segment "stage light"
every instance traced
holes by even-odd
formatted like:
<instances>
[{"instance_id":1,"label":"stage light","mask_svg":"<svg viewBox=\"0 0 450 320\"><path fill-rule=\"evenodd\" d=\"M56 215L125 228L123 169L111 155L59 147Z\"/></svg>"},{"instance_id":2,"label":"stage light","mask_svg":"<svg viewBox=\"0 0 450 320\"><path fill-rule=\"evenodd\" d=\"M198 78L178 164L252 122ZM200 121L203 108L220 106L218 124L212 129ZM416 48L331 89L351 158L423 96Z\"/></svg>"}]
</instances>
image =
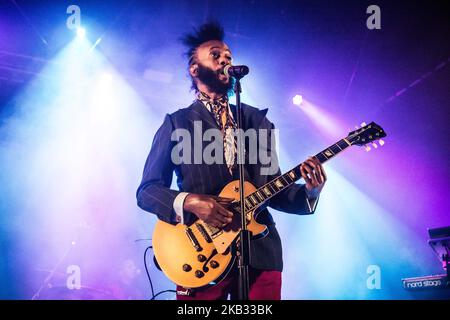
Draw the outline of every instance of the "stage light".
<instances>
[{"instance_id":1,"label":"stage light","mask_svg":"<svg viewBox=\"0 0 450 320\"><path fill-rule=\"evenodd\" d=\"M303 111L304 113L320 131L318 131L328 137L326 138L333 139L342 135L345 131L345 126L341 122L336 115L330 113L325 107L321 107L307 100L302 98L301 106L299 109ZM356 125L355 129L360 129ZM351 129L348 131L352 131Z\"/></svg>"},{"instance_id":2,"label":"stage light","mask_svg":"<svg viewBox=\"0 0 450 320\"><path fill-rule=\"evenodd\" d=\"M36 289L36 284L44 279L32 271L38 266L53 265L68 248L75 250L77 259L90 262L82 265L84 272L94 276L89 279L90 283L101 283L96 274L107 277L115 283L120 283L120 275L104 268L104 259L100 254L102 250L97 244L115 248L112 259L118 261L133 254L122 240L136 222L129 214L135 207L135 201L126 202L129 196L124 189L133 189L136 178L131 173L141 171L148 148L148 140L152 138L164 115L155 115L136 91L125 79L129 75L119 73L104 55L96 50L88 51L92 46L89 40L78 36L78 30L73 29L73 39L44 66L37 76L21 89L11 108L18 111L0 126L0 175L2 179L0 195L13 187L3 181L21 180L21 190L28 200L19 204L13 196L6 201L1 196L0 205L3 216L4 204L19 211L14 221L39 221L46 228L36 228L35 224L22 223L17 246L25 253L31 262L23 267L31 275L20 287L22 295L32 297ZM42 175L30 174L22 179L15 175L24 171L25 158L29 159L28 170ZM34 188L38 176L45 187L45 195ZM65 182L65 192L58 186L54 184L57 180L56 175ZM108 190L108 196L90 191L91 187L100 190ZM30 242L28 237L36 239L37 247L27 247ZM103 212L111 213L112 218L105 224ZM90 226L97 228L98 234L94 236L89 230ZM39 247L46 247L45 253L34 251ZM106 187L103 183L114 186L114 191ZM115 200L103 201L111 195ZM139 143L139 136L146 136L144 140ZM40 207L36 206L37 199L42 202ZM19 254L16 259L23 260Z\"/></svg>"},{"instance_id":3,"label":"stage light","mask_svg":"<svg viewBox=\"0 0 450 320\"><path fill-rule=\"evenodd\" d=\"M302 96L300 95L295 95L292 100L293 100L293 104L299 106L302 104L303 100Z\"/></svg>"},{"instance_id":4,"label":"stage light","mask_svg":"<svg viewBox=\"0 0 450 320\"><path fill-rule=\"evenodd\" d=\"M94 50L101 41L103 39L101 38L102 37L98 38L94 44L90 49L90 51L91 53L93 49Z\"/></svg>"},{"instance_id":5,"label":"stage light","mask_svg":"<svg viewBox=\"0 0 450 320\"><path fill-rule=\"evenodd\" d=\"M111 73L107 72L103 72L100 76L99 79L101 87L102 86L109 86L112 81L113 77Z\"/></svg>"},{"instance_id":6,"label":"stage light","mask_svg":"<svg viewBox=\"0 0 450 320\"><path fill-rule=\"evenodd\" d=\"M86 34L86 30L84 28L80 27L78 27L77 30L77 36L81 38L84 38Z\"/></svg>"}]
</instances>

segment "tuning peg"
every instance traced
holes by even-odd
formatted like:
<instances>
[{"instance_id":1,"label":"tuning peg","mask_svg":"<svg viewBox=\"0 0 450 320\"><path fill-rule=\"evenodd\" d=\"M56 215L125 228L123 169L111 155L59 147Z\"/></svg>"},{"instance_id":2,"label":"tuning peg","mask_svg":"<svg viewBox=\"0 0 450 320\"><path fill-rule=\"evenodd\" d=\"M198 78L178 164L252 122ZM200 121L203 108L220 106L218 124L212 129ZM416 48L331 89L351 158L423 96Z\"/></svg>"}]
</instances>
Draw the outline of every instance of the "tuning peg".
<instances>
[{"instance_id":1,"label":"tuning peg","mask_svg":"<svg viewBox=\"0 0 450 320\"><path fill-rule=\"evenodd\" d=\"M358 130L360 128L357 126L355 126L355 129Z\"/></svg>"},{"instance_id":2,"label":"tuning peg","mask_svg":"<svg viewBox=\"0 0 450 320\"><path fill-rule=\"evenodd\" d=\"M380 139L379 141L379 145L382 146L385 144L384 140Z\"/></svg>"},{"instance_id":3,"label":"tuning peg","mask_svg":"<svg viewBox=\"0 0 450 320\"><path fill-rule=\"evenodd\" d=\"M363 122L361 123L361 127L363 127L367 125L365 124L367 123Z\"/></svg>"},{"instance_id":4,"label":"tuning peg","mask_svg":"<svg viewBox=\"0 0 450 320\"><path fill-rule=\"evenodd\" d=\"M371 150L371 147L367 145L364 146L364 147L367 153L368 152Z\"/></svg>"},{"instance_id":5,"label":"tuning peg","mask_svg":"<svg viewBox=\"0 0 450 320\"><path fill-rule=\"evenodd\" d=\"M373 141L372 145L375 149L379 146L374 142Z\"/></svg>"}]
</instances>

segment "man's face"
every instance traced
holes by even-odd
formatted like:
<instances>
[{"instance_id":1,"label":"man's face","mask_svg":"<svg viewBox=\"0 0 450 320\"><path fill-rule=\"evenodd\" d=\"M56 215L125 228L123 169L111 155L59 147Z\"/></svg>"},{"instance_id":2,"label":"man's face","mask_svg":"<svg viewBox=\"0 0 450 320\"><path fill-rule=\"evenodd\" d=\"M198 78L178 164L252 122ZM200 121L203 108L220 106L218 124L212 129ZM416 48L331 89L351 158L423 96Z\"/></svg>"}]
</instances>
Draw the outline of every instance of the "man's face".
<instances>
[{"instance_id":1,"label":"man's face","mask_svg":"<svg viewBox=\"0 0 450 320\"><path fill-rule=\"evenodd\" d=\"M197 48L194 63L190 68L191 75L197 80L209 87L209 89L217 93L226 93L232 88L232 82L230 78L223 74L223 68L232 62L232 58L231 53L227 45L220 41L214 40L203 43Z\"/></svg>"}]
</instances>

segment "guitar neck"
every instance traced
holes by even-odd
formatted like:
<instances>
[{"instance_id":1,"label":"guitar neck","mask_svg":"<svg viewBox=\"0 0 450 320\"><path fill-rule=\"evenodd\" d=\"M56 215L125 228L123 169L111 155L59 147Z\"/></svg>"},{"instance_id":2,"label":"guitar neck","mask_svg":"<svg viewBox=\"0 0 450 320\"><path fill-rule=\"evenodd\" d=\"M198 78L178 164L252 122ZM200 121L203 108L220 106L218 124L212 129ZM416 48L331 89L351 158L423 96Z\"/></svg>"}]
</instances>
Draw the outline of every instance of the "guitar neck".
<instances>
[{"instance_id":1,"label":"guitar neck","mask_svg":"<svg viewBox=\"0 0 450 320\"><path fill-rule=\"evenodd\" d=\"M290 170L267 183L251 194L245 197L245 203L246 213L256 208L263 203L284 190L302 178L300 170L301 163ZM338 154L350 146L351 146L350 142L344 138L315 155L319 162L324 163Z\"/></svg>"}]
</instances>

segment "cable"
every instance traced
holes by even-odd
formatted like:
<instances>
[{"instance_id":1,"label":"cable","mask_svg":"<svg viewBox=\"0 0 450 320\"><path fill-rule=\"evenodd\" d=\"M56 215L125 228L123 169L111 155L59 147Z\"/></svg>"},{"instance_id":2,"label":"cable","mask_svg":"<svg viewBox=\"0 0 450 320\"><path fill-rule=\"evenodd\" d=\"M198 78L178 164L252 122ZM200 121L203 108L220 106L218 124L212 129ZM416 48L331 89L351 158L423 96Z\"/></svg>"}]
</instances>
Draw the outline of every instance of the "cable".
<instances>
[{"instance_id":1,"label":"cable","mask_svg":"<svg viewBox=\"0 0 450 320\"><path fill-rule=\"evenodd\" d=\"M152 282L147 265L146 256L147 256L147 252L148 250L154 248L150 245L151 246L147 247L144 253L144 264L146 272L150 285L152 294L152 298L149 300L153 300L155 296L154 291L154 290Z\"/></svg>"},{"instance_id":2,"label":"cable","mask_svg":"<svg viewBox=\"0 0 450 320\"><path fill-rule=\"evenodd\" d=\"M148 269L147 262L147 258L146 260L148 250L153 248L150 244L149 248L148 246L144 252L144 264L147 276L150 284L152 296L150 299L151 300L155 300L155 298L159 295L163 293L170 292L177 292L174 290L164 290L159 292L155 294L153 285L150 274Z\"/></svg>"},{"instance_id":3,"label":"cable","mask_svg":"<svg viewBox=\"0 0 450 320\"><path fill-rule=\"evenodd\" d=\"M155 296L150 299L151 300L155 300L155 298L159 295L163 293L170 292L174 292L174 293L177 291L173 290L163 290L165 291L161 291L155 295Z\"/></svg>"}]
</instances>

